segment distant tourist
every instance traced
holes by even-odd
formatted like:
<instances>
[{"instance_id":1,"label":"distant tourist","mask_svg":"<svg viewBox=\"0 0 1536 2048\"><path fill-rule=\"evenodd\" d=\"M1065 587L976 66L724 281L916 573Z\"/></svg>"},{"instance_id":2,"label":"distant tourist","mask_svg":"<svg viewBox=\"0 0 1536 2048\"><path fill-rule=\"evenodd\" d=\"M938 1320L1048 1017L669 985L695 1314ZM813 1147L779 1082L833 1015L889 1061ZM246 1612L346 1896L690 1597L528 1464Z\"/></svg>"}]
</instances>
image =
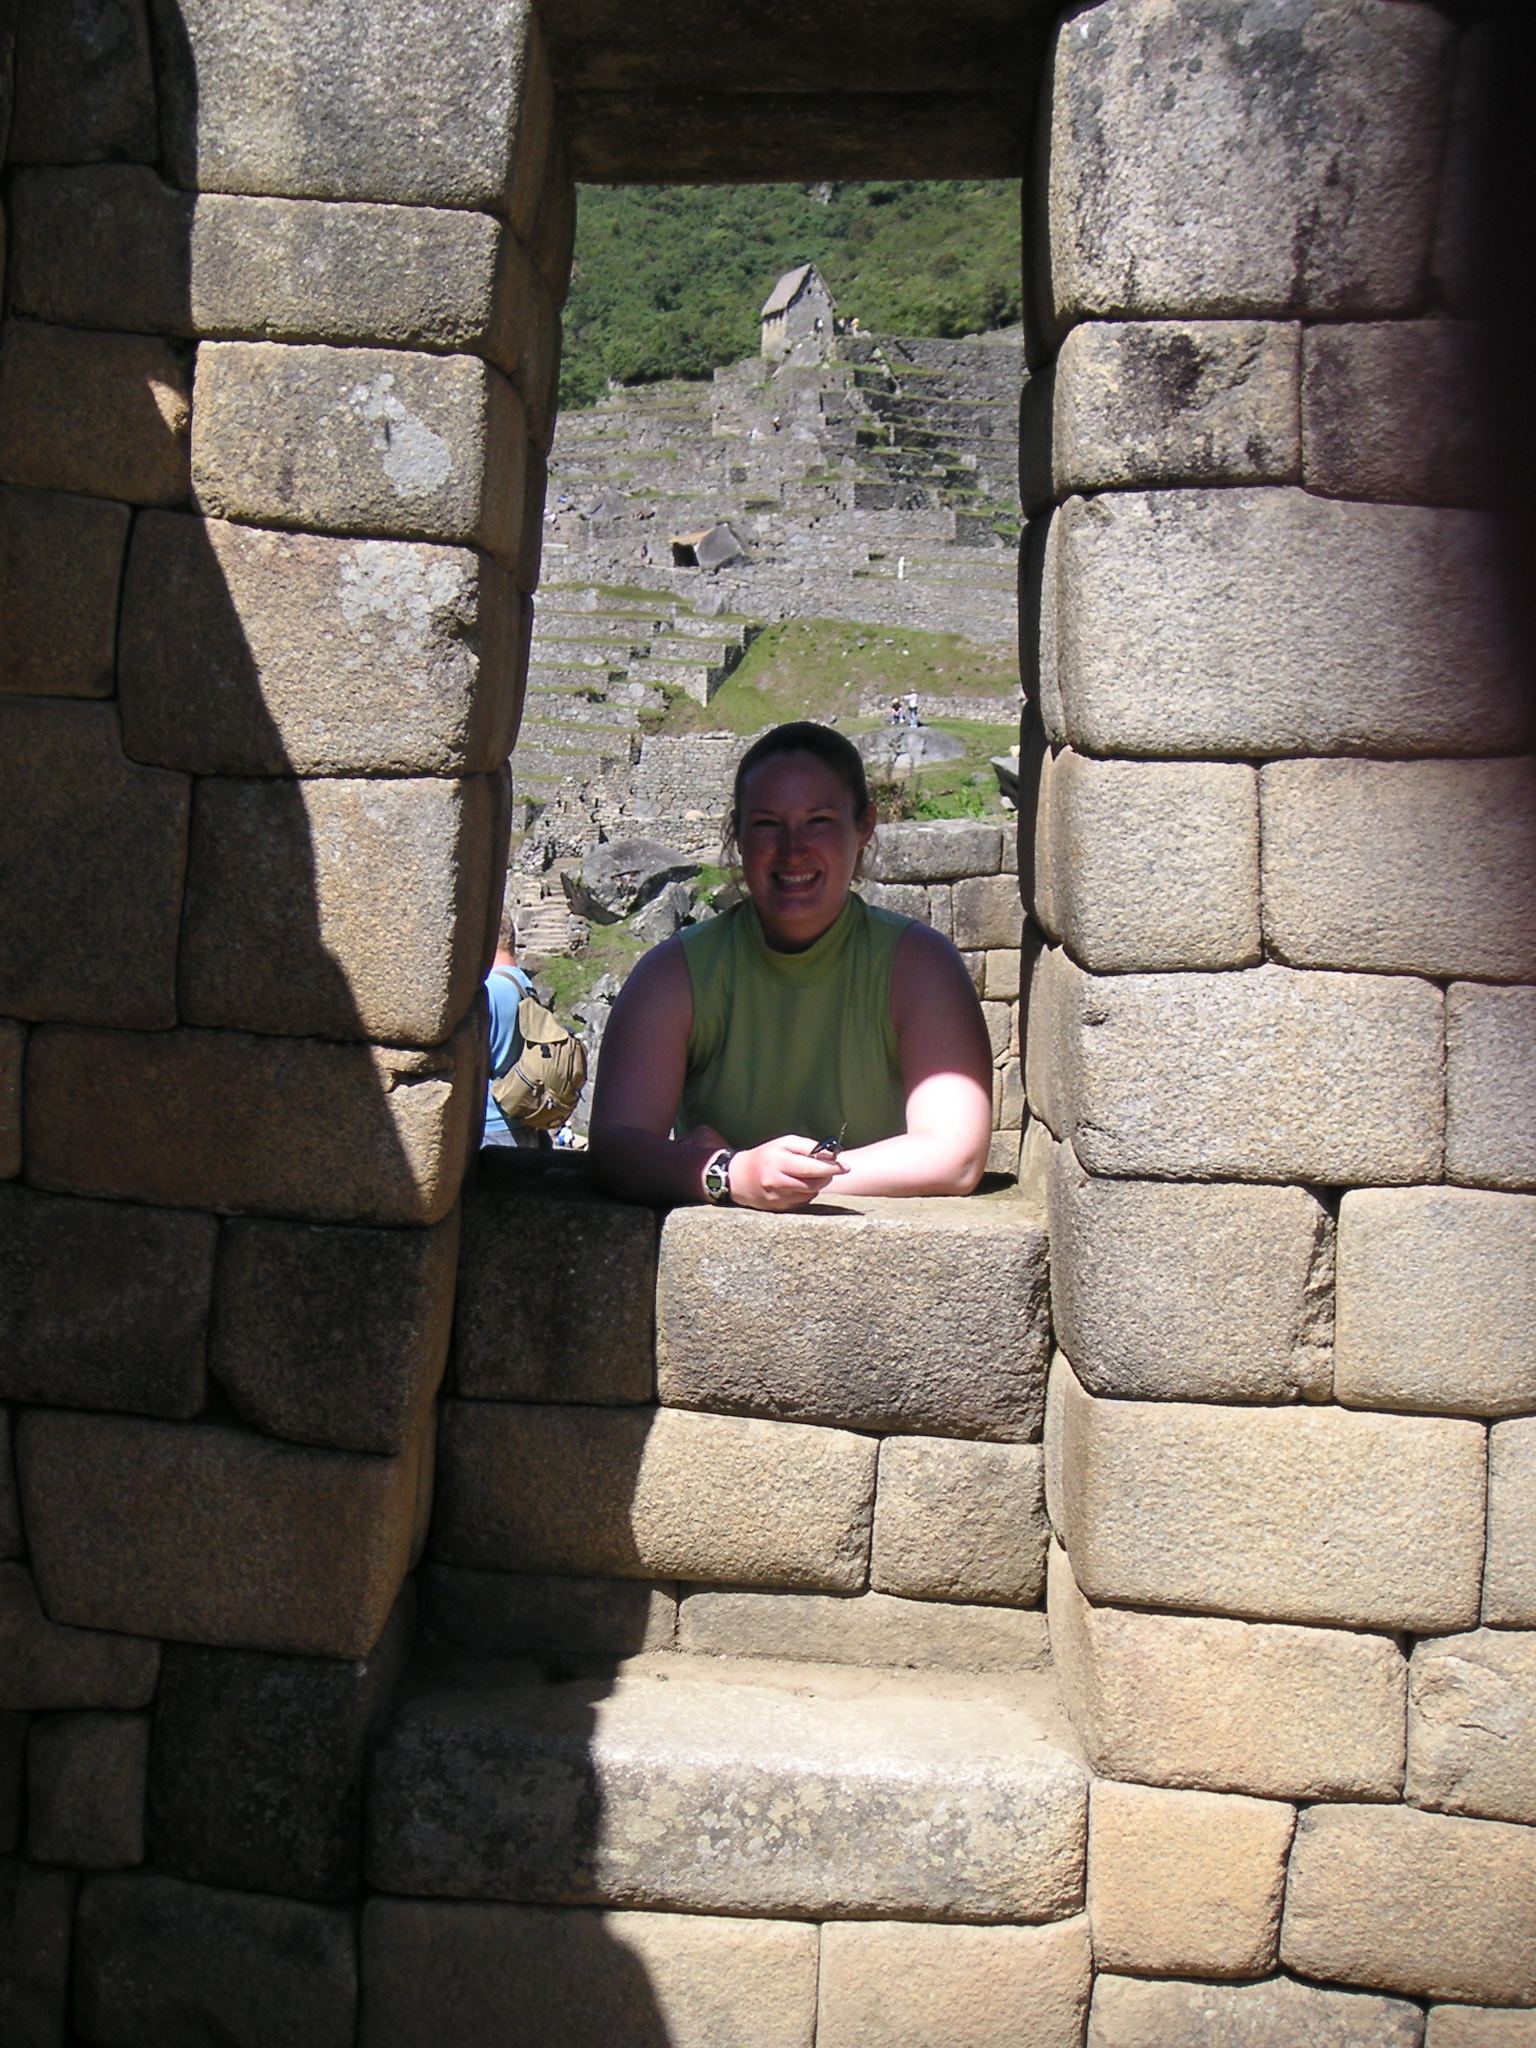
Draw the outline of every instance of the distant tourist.
<instances>
[{"instance_id":1,"label":"distant tourist","mask_svg":"<svg viewBox=\"0 0 1536 2048\"><path fill-rule=\"evenodd\" d=\"M724 850L739 866L745 899L647 953L626 981L606 1029L591 1118L590 1149L599 1178L615 1195L660 1204L706 1200L770 1210L799 1209L830 1188L852 1195L966 1194L983 1171L990 1137L992 1068L987 1031L968 971L952 944L925 924L868 905L851 890L876 827L862 760L851 742L823 725L802 722L774 728L747 751L737 770Z\"/></svg>"},{"instance_id":2,"label":"distant tourist","mask_svg":"<svg viewBox=\"0 0 1536 2048\"><path fill-rule=\"evenodd\" d=\"M585 1078L586 1060L582 1044L539 1001L530 978L517 964L511 945L510 919L504 916L502 932L485 985L490 1010L489 1073L481 1146L494 1148L545 1149L564 1140L564 1127L576 1105Z\"/></svg>"},{"instance_id":3,"label":"distant tourist","mask_svg":"<svg viewBox=\"0 0 1536 2048\"><path fill-rule=\"evenodd\" d=\"M887 721L889 725L897 726L902 725L906 722L905 710L902 699L898 696L892 699Z\"/></svg>"},{"instance_id":4,"label":"distant tourist","mask_svg":"<svg viewBox=\"0 0 1536 2048\"><path fill-rule=\"evenodd\" d=\"M904 701L907 725L916 728L920 723L918 694L914 691L909 691L906 695Z\"/></svg>"}]
</instances>

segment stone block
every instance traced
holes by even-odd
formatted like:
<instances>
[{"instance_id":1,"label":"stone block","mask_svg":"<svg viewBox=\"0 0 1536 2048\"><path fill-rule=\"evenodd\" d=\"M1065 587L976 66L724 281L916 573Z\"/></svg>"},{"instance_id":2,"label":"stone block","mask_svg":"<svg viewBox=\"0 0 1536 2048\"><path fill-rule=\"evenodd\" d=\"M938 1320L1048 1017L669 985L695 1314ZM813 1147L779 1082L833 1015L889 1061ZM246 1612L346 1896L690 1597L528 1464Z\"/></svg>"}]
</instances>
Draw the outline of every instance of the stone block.
<instances>
[{"instance_id":1,"label":"stone block","mask_svg":"<svg viewBox=\"0 0 1536 2048\"><path fill-rule=\"evenodd\" d=\"M678 1603L674 1588L632 1580L489 1572L429 1563L421 1574L424 1637L490 1656L513 1658L556 1652L569 1655L626 1656L672 1649L677 1629Z\"/></svg>"},{"instance_id":2,"label":"stone block","mask_svg":"<svg viewBox=\"0 0 1536 2048\"><path fill-rule=\"evenodd\" d=\"M175 1022L174 973L191 789L186 778L130 762L123 755L115 706L0 696L0 868L28 878L26 891L11 891L0 926L0 1006L13 1016L157 1029Z\"/></svg>"},{"instance_id":3,"label":"stone block","mask_svg":"<svg viewBox=\"0 0 1536 2048\"><path fill-rule=\"evenodd\" d=\"M1302 1984L1284 1976L1244 1985L1121 1977L1105 1972L1096 1978L1087 2039L1089 2048L1229 2048L1397 2048L1422 2048L1424 2016L1418 2006L1399 2000Z\"/></svg>"},{"instance_id":4,"label":"stone block","mask_svg":"<svg viewBox=\"0 0 1536 2048\"><path fill-rule=\"evenodd\" d=\"M16 1185L0 1190L0 1396L47 1405L119 1410L186 1420L200 1411L206 1394L204 1363L217 1225L211 1216L54 1196Z\"/></svg>"},{"instance_id":5,"label":"stone block","mask_svg":"<svg viewBox=\"0 0 1536 2048\"><path fill-rule=\"evenodd\" d=\"M1519 981L1536 977L1536 759L1391 763L1335 760L1273 763L1262 770L1264 928L1269 953L1291 965Z\"/></svg>"},{"instance_id":6,"label":"stone block","mask_svg":"<svg viewBox=\"0 0 1536 2048\"><path fill-rule=\"evenodd\" d=\"M197 332L210 336L382 346L481 355L510 375L527 365L541 339L539 313L548 296L520 244L505 224L479 212L362 203L335 204L205 193L198 201L190 235L190 307Z\"/></svg>"},{"instance_id":7,"label":"stone block","mask_svg":"<svg viewBox=\"0 0 1536 2048\"><path fill-rule=\"evenodd\" d=\"M1329 1397L1334 1228L1328 1212L1308 1191L1298 1188L1097 1179L1084 1174L1070 1145L1051 1146L1048 1185L1054 1321L1059 1341L1088 1391L1112 1398L1214 1402L1320 1400Z\"/></svg>"},{"instance_id":8,"label":"stone block","mask_svg":"<svg viewBox=\"0 0 1536 2048\"><path fill-rule=\"evenodd\" d=\"M953 886L953 941L962 950L1014 949L1022 942L1023 908L1016 872L966 877Z\"/></svg>"},{"instance_id":9,"label":"stone block","mask_svg":"<svg viewBox=\"0 0 1536 2048\"><path fill-rule=\"evenodd\" d=\"M0 474L6 482L154 506L180 504L189 494L190 367L183 352L161 338L122 333L105 334L11 320L0 335Z\"/></svg>"},{"instance_id":10,"label":"stone block","mask_svg":"<svg viewBox=\"0 0 1536 2048\"><path fill-rule=\"evenodd\" d=\"M876 1462L876 1443L848 1433L719 1415L647 1410L451 1402L443 1410L433 1555L442 1562L486 1569L625 1577L670 1577L851 1592L865 1584Z\"/></svg>"},{"instance_id":11,"label":"stone block","mask_svg":"<svg viewBox=\"0 0 1536 2048\"><path fill-rule=\"evenodd\" d=\"M1410 1672L1406 1801L1412 1805L1455 1813L1529 1824L1536 1821L1536 1634L1486 1630L1420 1642L1414 1649Z\"/></svg>"},{"instance_id":12,"label":"stone block","mask_svg":"<svg viewBox=\"0 0 1536 2048\"><path fill-rule=\"evenodd\" d=\"M158 151L155 89L149 21L142 0L86 0L84 7L67 0L32 0L17 13L14 100L7 152L10 163L77 163L104 158L153 159Z\"/></svg>"},{"instance_id":13,"label":"stone block","mask_svg":"<svg viewBox=\"0 0 1536 2048\"><path fill-rule=\"evenodd\" d=\"M1028 1100L1058 1137L1069 1138L1088 1172L1114 1176L1385 1184L1433 1179L1440 1170L1443 1118L1442 998L1438 989L1413 978L1296 971L1272 964L1240 973L1087 976L1059 952L1050 951L1036 968L1030 1008Z\"/></svg>"},{"instance_id":14,"label":"stone block","mask_svg":"<svg viewBox=\"0 0 1536 2048\"><path fill-rule=\"evenodd\" d=\"M478 1398L606 1405L647 1402L653 1395L657 1217L649 1208L597 1198L586 1181L546 1174L533 1185L485 1160L466 1191L456 1319L455 1383L459 1393Z\"/></svg>"},{"instance_id":15,"label":"stone block","mask_svg":"<svg viewBox=\"0 0 1536 2048\"><path fill-rule=\"evenodd\" d=\"M132 1709L146 1706L154 1696L160 1664L159 1643L57 1624L43 1613L31 1571L21 1564L0 1564L0 1706L8 1710Z\"/></svg>"},{"instance_id":16,"label":"stone block","mask_svg":"<svg viewBox=\"0 0 1536 2048\"><path fill-rule=\"evenodd\" d=\"M977 993L984 993L988 999L1016 1003L1020 995L1020 973L1021 953L1016 950L995 950L984 953L984 988Z\"/></svg>"},{"instance_id":17,"label":"stone block","mask_svg":"<svg viewBox=\"0 0 1536 2048\"><path fill-rule=\"evenodd\" d=\"M317 527L338 533L459 543L510 559L520 536L526 437L521 400L504 376L475 356L215 341L199 347L191 470L200 511L260 525Z\"/></svg>"},{"instance_id":18,"label":"stone block","mask_svg":"<svg viewBox=\"0 0 1536 2048\"><path fill-rule=\"evenodd\" d=\"M1180 316L1223 318L1394 313L1409 310L1422 290L1433 229L1444 124L1448 25L1430 11L1340 0L1298 18L1210 15L1193 0L1109 0L1058 30L1050 87L1049 284L1056 319Z\"/></svg>"},{"instance_id":19,"label":"stone block","mask_svg":"<svg viewBox=\"0 0 1536 2048\"><path fill-rule=\"evenodd\" d=\"M191 338L200 332L190 304L190 255L195 197L166 185L147 164L108 163L25 170L17 173L11 188L10 304L15 312L74 329L100 329Z\"/></svg>"},{"instance_id":20,"label":"stone block","mask_svg":"<svg viewBox=\"0 0 1536 2048\"><path fill-rule=\"evenodd\" d=\"M1488 1625L1536 1629L1536 1417L1497 1423L1490 1432L1488 1545L1483 1592L1482 1620Z\"/></svg>"},{"instance_id":21,"label":"stone block","mask_svg":"<svg viewBox=\"0 0 1536 2048\"><path fill-rule=\"evenodd\" d=\"M179 1015L190 1024L278 1034L432 1046L447 1040L479 990L496 806L489 776L458 780L200 779L193 805L178 971Z\"/></svg>"},{"instance_id":22,"label":"stone block","mask_svg":"<svg viewBox=\"0 0 1536 2048\"><path fill-rule=\"evenodd\" d=\"M978 1444L949 1439L887 1439L881 1445L869 1582L876 1591L919 1599L1028 1606L1038 1603L1043 1593L1047 1536L1041 1454L1037 1446Z\"/></svg>"},{"instance_id":23,"label":"stone block","mask_svg":"<svg viewBox=\"0 0 1536 2048\"><path fill-rule=\"evenodd\" d=\"M710 1667L664 1658L635 1674L550 1684L524 1680L422 1693L403 1706L373 1756L368 1793L368 1879L393 1893L788 1918L1037 1922L1062 1919L1082 1909L1086 1777L1012 1689L954 1688L944 1696L885 1681Z\"/></svg>"},{"instance_id":24,"label":"stone block","mask_svg":"<svg viewBox=\"0 0 1536 2048\"><path fill-rule=\"evenodd\" d=\"M697 1588L687 1591L679 1607L678 1648L683 1651L718 1657L759 1657L796 1662L973 1672L1044 1671L1050 1662L1046 1616L1037 1610L913 1601L873 1592L854 1597Z\"/></svg>"},{"instance_id":25,"label":"stone block","mask_svg":"<svg viewBox=\"0 0 1536 2048\"><path fill-rule=\"evenodd\" d=\"M1497 105L1503 79L1508 76L1507 49L1499 30L1490 20L1464 28L1458 39L1439 206L1431 262L1431 282L1437 298L1453 316L1474 316L1487 313L1494 268L1486 259L1483 225L1486 219L1486 137L1491 109Z\"/></svg>"},{"instance_id":26,"label":"stone block","mask_svg":"<svg viewBox=\"0 0 1536 2048\"><path fill-rule=\"evenodd\" d=\"M24 1768L29 1716L18 1712L0 1712L0 1855L8 1855L18 1847L22 1829Z\"/></svg>"},{"instance_id":27,"label":"stone block","mask_svg":"<svg viewBox=\"0 0 1536 2048\"><path fill-rule=\"evenodd\" d=\"M1045 1927L965 1927L865 1921L828 1924L822 1932L816 2038L819 2048L925 2048L941 2038L948 2048L1012 2048L1026 2040L1035 2048L1080 2048L1094 1970L1087 1920L1076 1918Z\"/></svg>"},{"instance_id":28,"label":"stone block","mask_svg":"<svg viewBox=\"0 0 1536 2048\"><path fill-rule=\"evenodd\" d=\"M17 1427L18 1469L38 1588L51 1615L80 1627L105 1628L227 1647L258 1648L334 1657L366 1657L382 1631L408 1565L421 1447L392 1460L286 1445L211 1423L182 1425L31 1409Z\"/></svg>"},{"instance_id":29,"label":"stone block","mask_svg":"<svg viewBox=\"0 0 1536 2048\"><path fill-rule=\"evenodd\" d=\"M1180 757L1360 754L1485 756L1529 745L1536 726L1505 620L1491 524L1476 512L1341 503L1290 488L1234 488L1166 493L1117 492L1068 502L1052 521L1040 604L1051 625L1041 656L1051 734L1090 754ZM1051 716L1051 695L1060 694L1060 730Z\"/></svg>"},{"instance_id":30,"label":"stone block","mask_svg":"<svg viewBox=\"0 0 1536 2048\"><path fill-rule=\"evenodd\" d=\"M556 135L552 141L531 247L532 255L559 308L563 308L568 294L577 220L577 194L564 149Z\"/></svg>"},{"instance_id":31,"label":"stone block","mask_svg":"<svg viewBox=\"0 0 1536 2048\"><path fill-rule=\"evenodd\" d=\"M357 1995L356 1932L353 1914L347 1910L188 1884L167 1876L147 1872L91 1878L82 1889L75 1936L75 2018L85 2038L132 2048L161 2048L215 2038L230 2048L350 2048L355 2038Z\"/></svg>"},{"instance_id":32,"label":"stone block","mask_svg":"<svg viewBox=\"0 0 1536 2048\"><path fill-rule=\"evenodd\" d=\"M1161 1789L1100 1779L1091 1787L1088 1903L1097 1967L1158 1976L1249 1977L1274 1969L1294 1811L1288 1804L1199 1791Z\"/></svg>"},{"instance_id":33,"label":"stone block","mask_svg":"<svg viewBox=\"0 0 1536 2048\"><path fill-rule=\"evenodd\" d=\"M105 697L113 693L120 577L130 514L125 506L48 491L0 488L0 691L34 695Z\"/></svg>"},{"instance_id":34,"label":"stone block","mask_svg":"<svg viewBox=\"0 0 1536 2048\"><path fill-rule=\"evenodd\" d=\"M1536 1832L1500 1822L1473 1820L1395 1806L1317 1805L1298 1815L1281 1936L1281 1958L1288 1967L1308 1976L1416 1997L1496 2004L1536 2002Z\"/></svg>"},{"instance_id":35,"label":"stone block","mask_svg":"<svg viewBox=\"0 0 1536 2048\"><path fill-rule=\"evenodd\" d=\"M120 682L126 744L134 758L211 775L450 775L498 769L511 748L525 675L521 605L510 575L486 555L424 543L277 533L181 515L150 513L136 522L123 594Z\"/></svg>"},{"instance_id":36,"label":"stone block","mask_svg":"<svg viewBox=\"0 0 1536 2048\"><path fill-rule=\"evenodd\" d=\"M360 2048L435 2048L447 2026L463 2048L496 2048L520 2036L585 2048L621 2041L629 2048L810 2048L815 2027L818 1930L802 1923L374 1897L364 1909L362 1937L363 2013Z\"/></svg>"},{"instance_id":37,"label":"stone block","mask_svg":"<svg viewBox=\"0 0 1536 2048\"><path fill-rule=\"evenodd\" d=\"M953 890L949 884L929 885L926 892L927 900L926 919L933 929L953 941Z\"/></svg>"},{"instance_id":38,"label":"stone block","mask_svg":"<svg viewBox=\"0 0 1536 2048\"><path fill-rule=\"evenodd\" d=\"M20 1173L22 1160L22 1136L21 1109L23 1057L27 1034L19 1024L0 1018L0 1179L12 1178Z\"/></svg>"},{"instance_id":39,"label":"stone block","mask_svg":"<svg viewBox=\"0 0 1536 2048\"><path fill-rule=\"evenodd\" d=\"M1475 403L1482 376L1480 336L1471 323L1439 319L1310 326L1304 330L1301 396L1303 479L1309 490L1352 500L1467 506L1482 503L1488 496L1482 420Z\"/></svg>"},{"instance_id":40,"label":"stone block","mask_svg":"<svg viewBox=\"0 0 1536 2048\"><path fill-rule=\"evenodd\" d=\"M1396 1190L1356 1190L1344 1195L1339 1217L1338 1318L1334 1384L1337 1398L1346 1405L1497 1416L1536 1411L1536 1198L1438 1187Z\"/></svg>"},{"instance_id":41,"label":"stone block","mask_svg":"<svg viewBox=\"0 0 1536 2048\"><path fill-rule=\"evenodd\" d=\"M1500 988L1461 983L1448 989L1446 1008L1446 1176L1455 1182L1509 1189L1536 1189L1536 988Z\"/></svg>"},{"instance_id":42,"label":"stone block","mask_svg":"<svg viewBox=\"0 0 1536 2048\"><path fill-rule=\"evenodd\" d=\"M993 1130L989 1141L985 1172L990 1175L1002 1174L1012 1179L1017 1177L1020 1152L1021 1131L1017 1128ZM1016 1061L1012 1069L1016 1075L1018 1070Z\"/></svg>"},{"instance_id":43,"label":"stone block","mask_svg":"<svg viewBox=\"0 0 1536 2048\"><path fill-rule=\"evenodd\" d=\"M1025 384L1021 420L1021 494L1031 514L1074 493L1120 488L1300 482L1301 473L1299 406L1300 329L1291 324L1143 320L1130 323L1091 321L1068 332L1051 369Z\"/></svg>"},{"instance_id":44,"label":"stone block","mask_svg":"<svg viewBox=\"0 0 1536 2048\"><path fill-rule=\"evenodd\" d=\"M160 83L171 177L187 189L452 207L498 213L510 207L519 159L529 153L544 161L548 112L537 87L547 81L532 10L520 0L393 10L360 39L346 20L320 14L293 15L284 0L257 0L236 17L215 0L180 0L174 13L178 32ZM272 106L286 110L281 122L270 118Z\"/></svg>"},{"instance_id":45,"label":"stone block","mask_svg":"<svg viewBox=\"0 0 1536 2048\"><path fill-rule=\"evenodd\" d=\"M0 1560L9 1560L23 1555L25 1544L15 1480L11 1438L11 1415L9 1410L0 1406Z\"/></svg>"},{"instance_id":46,"label":"stone block","mask_svg":"<svg viewBox=\"0 0 1536 2048\"><path fill-rule=\"evenodd\" d=\"M105 1870L132 1868L143 1861L145 1795L150 1726L147 1716L82 1712L46 1717L33 1724L28 1749L28 1854L36 1861Z\"/></svg>"},{"instance_id":47,"label":"stone block","mask_svg":"<svg viewBox=\"0 0 1536 2048\"><path fill-rule=\"evenodd\" d=\"M1331 1797L1382 1801L1399 1796L1403 1780L1407 1661L1393 1636L1097 1608L1081 1597L1064 1552L1052 1546L1049 1605L1053 1655L1071 1716L1092 1768L1105 1775L1157 1784L1285 1799Z\"/></svg>"},{"instance_id":48,"label":"stone block","mask_svg":"<svg viewBox=\"0 0 1536 2048\"><path fill-rule=\"evenodd\" d=\"M673 1210L663 1225L657 1299L658 1388L664 1403L890 1430L1027 1441L1040 1434L1047 1334L1046 1238L1042 1218L1024 1203L844 1198L832 1209L797 1216L698 1208Z\"/></svg>"},{"instance_id":49,"label":"stone block","mask_svg":"<svg viewBox=\"0 0 1536 2048\"><path fill-rule=\"evenodd\" d=\"M303 1215L325 1221L425 1224L440 1220L453 1206L471 1141L478 1140L483 1114L479 1012L475 1009L446 1047L425 1052L194 1030L138 1034L52 1028L33 1032L28 1065L29 1171L38 1184L68 1191L215 1209Z\"/></svg>"},{"instance_id":50,"label":"stone block","mask_svg":"<svg viewBox=\"0 0 1536 2048\"><path fill-rule=\"evenodd\" d=\"M866 858L866 871L872 881L890 883L938 883L997 873L1001 863L1002 834L997 826L974 820L952 819L927 822L899 822L880 825Z\"/></svg>"},{"instance_id":51,"label":"stone block","mask_svg":"<svg viewBox=\"0 0 1536 2048\"><path fill-rule=\"evenodd\" d=\"M872 881L860 881L858 893L873 907L927 923L929 912L929 891L924 885L915 883L887 883Z\"/></svg>"},{"instance_id":52,"label":"stone block","mask_svg":"<svg viewBox=\"0 0 1536 2048\"><path fill-rule=\"evenodd\" d=\"M1265 1620L1435 1632L1474 1626L1477 1616L1485 1515L1485 1435L1479 1424L1449 1418L1368 1414L1321 1406L1279 1408L1103 1401L1086 1393L1060 1356L1052 1370L1048 1434L1058 1433L1062 1498L1051 1509L1080 1586L1091 1600L1221 1613Z\"/></svg>"},{"instance_id":53,"label":"stone block","mask_svg":"<svg viewBox=\"0 0 1536 2048\"><path fill-rule=\"evenodd\" d=\"M1043 790L1047 804L1036 830L1048 833L1052 921L1076 961L1095 971L1207 969L1253 965L1263 956L1260 931L1258 778L1250 767L1235 763L1094 761L1067 749L1058 756Z\"/></svg>"},{"instance_id":54,"label":"stone block","mask_svg":"<svg viewBox=\"0 0 1536 2048\"><path fill-rule=\"evenodd\" d=\"M155 1710L148 1787L148 1834L154 1864L166 1873L198 1882L313 1901L346 1901L357 1889L361 1865L365 1750L400 1678L414 1629L414 1600L403 1596L370 1657L351 1661L167 1645Z\"/></svg>"},{"instance_id":55,"label":"stone block","mask_svg":"<svg viewBox=\"0 0 1536 2048\"><path fill-rule=\"evenodd\" d=\"M272 1435L380 1455L401 1452L438 1388L446 1361L459 1233L458 1211L426 1231L349 1229L254 1219L232 1219L222 1227L210 1367L244 1420Z\"/></svg>"},{"instance_id":56,"label":"stone block","mask_svg":"<svg viewBox=\"0 0 1536 2048\"><path fill-rule=\"evenodd\" d=\"M10 2048L64 2048L67 2039L70 1951L77 1882L74 1872L45 1870L16 1858L0 1859L0 2035Z\"/></svg>"},{"instance_id":57,"label":"stone block","mask_svg":"<svg viewBox=\"0 0 1536 2048\"><path fill-rule=\"evenodd\" d=\"M1426 2048L1536 2048L1536 2011L1474 2007L1462 2005L1438 2005L1430 2009L1425 2037Z\"/></svg>"},{"instance_id":58,"label":"stone block","mask_svg":"<svg viewBox=\"0 0 1536 2048\"><path fill-rule=\"evenodd\" d=\"M1011 1006L1003 1002L984 1000L981 1006L984 1021L994 1062L1006 1059L1012 1035L1013 1016Z\"/></svg>"}]
</instances>

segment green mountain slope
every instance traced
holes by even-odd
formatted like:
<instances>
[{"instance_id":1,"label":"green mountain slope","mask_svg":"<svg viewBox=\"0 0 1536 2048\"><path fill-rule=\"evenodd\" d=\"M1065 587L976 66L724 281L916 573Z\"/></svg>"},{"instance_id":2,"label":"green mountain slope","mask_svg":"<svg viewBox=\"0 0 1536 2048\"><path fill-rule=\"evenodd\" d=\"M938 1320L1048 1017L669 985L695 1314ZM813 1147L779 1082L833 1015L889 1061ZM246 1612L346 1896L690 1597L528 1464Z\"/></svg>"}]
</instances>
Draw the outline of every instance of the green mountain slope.
<instances>
[{"instance_id":1,"label":"green mountain slope","mask_svg":"<svg viewBox=\"0 0 1536 2048\"><path fill-rule=\"evenodd\" d=\"M566 308L561 405L591 405L611 380L634 384L669 377L707 378L713 370L757 351L758 309L779 273L813 260L833 292L840 317L857 317L865 329L909 335L957 336L1010 324L1020 317L1019 187L1015 181L945 183L869 183L835 186L581 187L572 292Z\"/></svg>"}]
</instances>

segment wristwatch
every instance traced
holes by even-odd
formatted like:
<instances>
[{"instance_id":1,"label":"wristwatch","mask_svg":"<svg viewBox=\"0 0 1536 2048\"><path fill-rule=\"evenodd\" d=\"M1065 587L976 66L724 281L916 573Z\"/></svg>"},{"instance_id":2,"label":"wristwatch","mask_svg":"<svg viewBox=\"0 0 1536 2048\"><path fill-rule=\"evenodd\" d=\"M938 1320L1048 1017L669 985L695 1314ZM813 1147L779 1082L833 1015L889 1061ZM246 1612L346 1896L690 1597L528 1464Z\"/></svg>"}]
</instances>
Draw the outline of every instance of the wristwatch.
<instances>
[{"instance_id":1,"label":"wristwatch","mask_svg":"<svg viewBox=\"0 0 1536 2048\"><path fill-rule=\"evenodd\" d=\"M708 1201L716 1205L732 1205L729 1175L730 1164L735 1155L733 1150L722 1148L712 1155L705 1166L702 1178L703 1191Z\"/></svg>"}]
</instances>

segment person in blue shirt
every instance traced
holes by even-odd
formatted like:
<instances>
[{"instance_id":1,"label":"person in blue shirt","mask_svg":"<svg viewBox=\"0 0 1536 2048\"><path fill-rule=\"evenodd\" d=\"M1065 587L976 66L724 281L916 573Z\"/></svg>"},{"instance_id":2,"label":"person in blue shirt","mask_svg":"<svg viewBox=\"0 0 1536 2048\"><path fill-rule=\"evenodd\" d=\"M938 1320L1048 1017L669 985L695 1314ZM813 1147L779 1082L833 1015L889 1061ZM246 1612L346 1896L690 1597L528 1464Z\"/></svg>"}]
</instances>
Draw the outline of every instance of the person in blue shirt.
<instances>
[{"instance_id":1,"label":"person in blue shirt","mask_svg":"<svg viewBox=\"0 0 1536 2048\"><path fill-rule=\"evenodd\" d=\"M505 944L499 943L485 984L490 1010L489 1052L491 1080L499 1079L509 1071L521 1052L523 1043L518 1023L518 1009L523 998L533 992L530 978L516 963L514 955ZM533 1149L549 1146L549 1136L519 1123L509 1124L487 1088L482 1146Z\"/></svg>"}]
</instances>

